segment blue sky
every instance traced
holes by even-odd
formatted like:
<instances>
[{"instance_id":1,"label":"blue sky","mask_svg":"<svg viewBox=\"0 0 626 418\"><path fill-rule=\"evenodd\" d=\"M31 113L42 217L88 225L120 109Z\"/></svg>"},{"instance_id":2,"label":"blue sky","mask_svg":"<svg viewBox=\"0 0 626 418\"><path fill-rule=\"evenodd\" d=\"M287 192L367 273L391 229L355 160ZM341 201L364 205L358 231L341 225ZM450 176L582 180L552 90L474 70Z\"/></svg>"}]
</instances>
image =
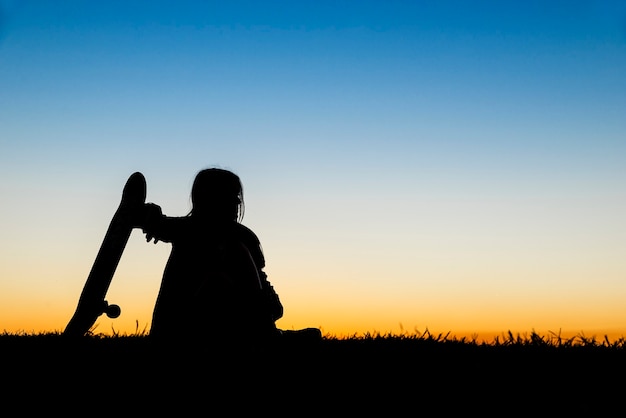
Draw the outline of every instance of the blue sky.
<instances>
[{"instance_id":1,"label":"blue sky","mask_svg":"<svg viewBox=\"0 0 626 418\"><path fill-rule=\"evenodd\" d=\"M626 293L624 227L626 160L626 7L620 2L432 2L426 1L208 2L182 1L91 2L0 1L0 189L2 193L0 255L2 295L21 302L24 317L6 327L24 327L38 323L35 306L43 301L59 313L51 327L61 327L72 309L127 176L140 170L148 177L148 199L162 205L167 214L182 215L189 210L189 189L195 172L212 164L234 169L244 180L248 209L244 221L260 234L276 286L290 303L284 326L320 325L329 330L434 326L447 329L560 327L604 329L626 327L626 312L600 314L595 301L579 312L582 297L616 304ZM126 258L138 267L111 290L131 306L131 313L146 323L168 249L144 247L137 235ZM35 299L31 289L46 289ZM451 315L457 305L465 314Z\"/></svg>"}]
</instances>

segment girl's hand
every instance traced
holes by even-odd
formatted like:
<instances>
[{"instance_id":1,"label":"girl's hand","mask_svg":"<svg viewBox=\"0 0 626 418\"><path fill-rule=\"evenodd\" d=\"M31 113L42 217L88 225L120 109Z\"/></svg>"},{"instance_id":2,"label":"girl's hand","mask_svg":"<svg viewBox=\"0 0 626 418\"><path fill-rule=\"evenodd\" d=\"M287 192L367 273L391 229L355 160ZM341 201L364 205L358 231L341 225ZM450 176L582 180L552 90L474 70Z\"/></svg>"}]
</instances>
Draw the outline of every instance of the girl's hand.
<instances>
[{"instance_id":1,"label":"girl's hand","mask_svg":"<svg viewBox=\"0 0 626 418\"><path fill-rule=\"evenodd\" d=\"M154 236L154 231L157 223L160 218L162 218L162 212L161 207L153 203L145 203L143 210L143 221L141 226L142 230L146 235L146 241L149 242L154 239L154 244L158 243L158 239Z\"/></svg>"}]
</instances>

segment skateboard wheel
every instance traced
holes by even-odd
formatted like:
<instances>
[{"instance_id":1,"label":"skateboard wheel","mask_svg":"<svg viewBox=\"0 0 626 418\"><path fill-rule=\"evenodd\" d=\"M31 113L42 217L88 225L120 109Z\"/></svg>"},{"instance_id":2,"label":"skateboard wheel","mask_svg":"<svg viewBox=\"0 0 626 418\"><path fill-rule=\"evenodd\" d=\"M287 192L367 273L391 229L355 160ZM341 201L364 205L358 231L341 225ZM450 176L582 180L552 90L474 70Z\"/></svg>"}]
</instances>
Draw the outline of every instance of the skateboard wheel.
<instances>
[{"instance_id":1,"label":"skateboard wheel","mask_svg":"<svg viewBox=\"0 0 626 418\"><path fill-rule=\"evenodd\" d=\"M121 308L117 305L108 305L105 311L107 317L112 318L116 318L120 316L121 312Z\"/></svg>"}]
</instances>

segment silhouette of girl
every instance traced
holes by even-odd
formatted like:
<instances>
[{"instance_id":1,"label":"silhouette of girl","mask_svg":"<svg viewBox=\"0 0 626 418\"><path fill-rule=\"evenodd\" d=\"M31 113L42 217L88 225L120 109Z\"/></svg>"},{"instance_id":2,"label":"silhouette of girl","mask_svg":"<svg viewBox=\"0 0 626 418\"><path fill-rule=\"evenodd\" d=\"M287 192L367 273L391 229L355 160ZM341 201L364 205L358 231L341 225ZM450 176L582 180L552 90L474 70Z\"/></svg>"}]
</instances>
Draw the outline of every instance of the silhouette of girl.
<instances>
[{"instance_id":1,"label":"silhouette of girl","mask_svg":"<svg viewBox=\"0 0 626 418\"><path fill-rule=\"evenodd\" d=\"M186 338L209 333L217 339L268 338L281 334L274 322L283 315L283 307L263 271L265 261L259 240L255 233L241 223L244 212L243 188L239 177L230 171L217 168L209 168L199 172L195 178L191 193L192 209L186 217L170 217L163 215L159 206L150 203L146 205L146 218L142 227L148 241L172 243L172 250L166 265L153 314L150 335L154 337L167 337Z\"/></svg>"}]
</instances>

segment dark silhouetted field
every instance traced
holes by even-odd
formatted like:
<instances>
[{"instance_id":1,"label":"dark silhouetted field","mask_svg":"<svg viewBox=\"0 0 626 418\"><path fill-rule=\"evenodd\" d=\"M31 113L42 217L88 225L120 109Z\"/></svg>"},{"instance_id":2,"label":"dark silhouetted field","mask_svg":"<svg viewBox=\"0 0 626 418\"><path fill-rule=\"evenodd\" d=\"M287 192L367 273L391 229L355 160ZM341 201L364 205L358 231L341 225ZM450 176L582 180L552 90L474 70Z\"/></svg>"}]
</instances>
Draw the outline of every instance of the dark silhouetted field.
<instances>
[{"instance_id":1,"label":"dark silhouetted field","mask_svg":"<svg viewBox=\"0 0 626 418\"><path fill-rule=\"evenodd\" d=\"M399 416L445 416L461 414L485 416L600 416L608 411L620 417L624 412L626 397L624 380L626 344L623 340L612 341L581 338L563 339L556 336L545 337L532 333L527 336L509 334L492 343L486 343L426 333L414 335L371 335L338 339L329 335L317 344L284 343L265 347L225 347L200 337L168 344L157 344L145 335L104 337L95 336L69 340L57 334L28 335L0 334L4 406L17 405L18 410L29 416L42 409L48 414L61 413L95 416L117 415L236 416L267 414L282 416Z\"/></svg>"}]
</instances>

